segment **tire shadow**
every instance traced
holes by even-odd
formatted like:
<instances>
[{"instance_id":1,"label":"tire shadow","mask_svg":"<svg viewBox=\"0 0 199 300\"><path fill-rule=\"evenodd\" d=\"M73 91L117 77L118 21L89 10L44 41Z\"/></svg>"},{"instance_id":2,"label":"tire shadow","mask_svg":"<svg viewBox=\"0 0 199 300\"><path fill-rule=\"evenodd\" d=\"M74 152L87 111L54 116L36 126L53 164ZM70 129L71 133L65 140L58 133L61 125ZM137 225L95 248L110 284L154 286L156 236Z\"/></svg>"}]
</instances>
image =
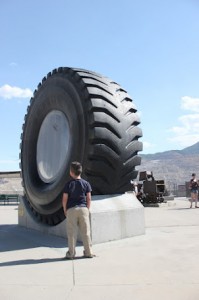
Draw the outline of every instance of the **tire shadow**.
<instances>
[{"instance_id":1,"label":"tire shadow","mask_svg":"<svg viewBox=\"0 0 199 300\"><path fill-rule=\"evenodd\" d=\"M25 228L18 225L0 225L0 252L11 251L26 249L38 248L39 247L62 248L66 248L67 246L67 240L63 238L46 234L45 233L41 233L35 230Z\"/></svg>"}]
</instances>

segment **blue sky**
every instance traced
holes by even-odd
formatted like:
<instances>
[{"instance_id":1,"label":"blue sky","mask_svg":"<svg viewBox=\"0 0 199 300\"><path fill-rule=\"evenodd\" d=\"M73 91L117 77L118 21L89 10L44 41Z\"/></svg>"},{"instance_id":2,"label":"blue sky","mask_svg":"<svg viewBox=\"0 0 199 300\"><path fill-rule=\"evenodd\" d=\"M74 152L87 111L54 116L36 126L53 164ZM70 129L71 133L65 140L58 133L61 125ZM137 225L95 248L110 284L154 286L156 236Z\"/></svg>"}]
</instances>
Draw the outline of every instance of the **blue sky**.
<instances>
[{"instance_id":1,"label":"blue sky","mask_svg":"<svg viewBox=\"0 0 199 300\"><path fill-rule=\"evenodd\" d=\"M6 171L19 170L19 147L24 117L32 93L44 76L53 69L62 66L79 67L98 72L118 82L132 97L140 115L144 149L142 153L154 153L174 149L182 149L199 141L199 4L199 0L103 0L99 1L91 0L44 0L40 1L14 0L0 0L0 24L1 48L0 63L0 110L1 114L0 149L0 171Z\"/></svg>"}]
</instances>

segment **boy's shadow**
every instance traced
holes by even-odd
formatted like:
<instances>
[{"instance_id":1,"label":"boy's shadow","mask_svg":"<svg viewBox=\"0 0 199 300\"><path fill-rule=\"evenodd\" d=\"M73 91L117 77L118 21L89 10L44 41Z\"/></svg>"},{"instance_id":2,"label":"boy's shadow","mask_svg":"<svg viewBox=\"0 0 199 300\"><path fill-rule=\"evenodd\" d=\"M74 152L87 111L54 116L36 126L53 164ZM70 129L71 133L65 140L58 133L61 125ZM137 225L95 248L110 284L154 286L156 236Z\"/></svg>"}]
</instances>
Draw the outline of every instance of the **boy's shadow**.
<instances>
[{"instance_id":1,"label":"boy's shadow","mask_svg":"<svg viewBox=\"0 0 199 300\"><path fill-rule=\"evenodd\" d=\"M30 259L18 260L6 262L0 263L0 267L23 265L39 264L55 262L71 261L76 260L82 259L86 259L86 257L82 256L76 256L75 258L71 259L66 259L65 257L55 258L50 258L34 259Z\"/></svg>"}]
</instances>

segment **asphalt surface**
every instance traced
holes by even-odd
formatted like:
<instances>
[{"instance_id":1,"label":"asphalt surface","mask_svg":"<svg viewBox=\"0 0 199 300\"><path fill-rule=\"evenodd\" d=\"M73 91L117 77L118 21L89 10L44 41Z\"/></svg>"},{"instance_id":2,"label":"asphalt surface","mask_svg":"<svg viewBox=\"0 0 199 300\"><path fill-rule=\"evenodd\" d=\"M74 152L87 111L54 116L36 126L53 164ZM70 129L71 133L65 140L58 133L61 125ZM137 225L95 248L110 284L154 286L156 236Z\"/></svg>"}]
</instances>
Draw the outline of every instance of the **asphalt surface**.
<instances>
[{"instance_id":1,"label":"asphalt surface","mask_svg":"<svg viewBox=\"0 0 199 300\"><path fill-rule=\"evenodd\" d=\"M95 245L92 247L97 257L90 259L82 258L83 247L77 246L77 258L73 260L63 260L67 249L67 244L65 239L44 234L18 226L17 216L18 212L17 206L9 205L0 205L0 300L44 299L69 300L111 300L126 300L130 299L141 300L199 300L199 209L189 209L189 201L185 198L175 198L175 200L166 202L159 207L145 207L146 234L122 240Z\"/></svg>"}]
</instances>

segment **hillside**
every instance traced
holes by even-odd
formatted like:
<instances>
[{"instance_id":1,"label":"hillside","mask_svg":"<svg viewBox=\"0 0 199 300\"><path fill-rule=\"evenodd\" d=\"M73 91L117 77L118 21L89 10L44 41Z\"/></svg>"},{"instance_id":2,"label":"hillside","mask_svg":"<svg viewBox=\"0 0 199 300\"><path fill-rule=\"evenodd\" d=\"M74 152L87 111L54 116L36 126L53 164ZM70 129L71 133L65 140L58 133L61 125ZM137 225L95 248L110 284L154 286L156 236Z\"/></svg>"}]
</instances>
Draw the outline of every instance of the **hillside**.
<instances>
[{"instance_id":1,"label":"hillside","mask_svg":"<svg viewBox=\"0 0 199 300\"><path fill-rule=\"evenodd\" d=\"M152 171L154 175L155 179L164 179L167 185L175 185L184 184L185 182L190 180L192 172L195 172L199 179L199 142L195 144L182 150L175 150L167 151L159 153L151 154L141 154L142 159L141 164L137 169L140 171Z\"/></svg>"},{"instance_id":2,"label":"hillside","mask_svg":"<svg viewBox=\"0 0 199 300\"><path fill-rule=\"evenodd\" d=\"M23 189L21 183L21 181L20 172L0 172L0 194L23 194Z\"/></svg>"},{"instance_id":3,"label":"hillside","mask_svg":"<svg viewBox=\"0 0 199 300\"><path fill-rule=\"evenodd\" d=\"M187 181L189 181L194 171L199 179L199 142L195 144L182 150L175 150L167 151L159 153L151 154L139 154L142 158L141 165L136 168L139 171L152 171L154 176L156 180L161 179L165 180L165 184L170 190L175 189L177 185L183 184ZM1 194L9 192L10 193L22 193L23 189L21 185L21 180L19 172L10 172L0 173L0 192Z\"/></svg>"}]
</instances>

